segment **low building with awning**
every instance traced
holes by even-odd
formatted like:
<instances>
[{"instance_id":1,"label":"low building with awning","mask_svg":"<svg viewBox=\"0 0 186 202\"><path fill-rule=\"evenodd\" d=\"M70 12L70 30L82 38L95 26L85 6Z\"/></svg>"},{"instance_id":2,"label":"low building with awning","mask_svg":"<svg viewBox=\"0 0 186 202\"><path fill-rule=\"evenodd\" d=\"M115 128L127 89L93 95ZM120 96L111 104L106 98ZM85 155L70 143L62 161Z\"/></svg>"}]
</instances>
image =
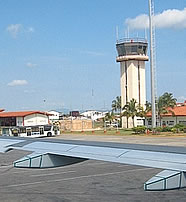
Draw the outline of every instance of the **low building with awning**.
<instances>
[{"instance_id":1,"label":"low building with awning","mask_svg":"<svg viewBox=\"0 0 186 202\"><path fill-rule=\"evenodd\" d=\"M172 107L167 108L167 113L163 114L160 115L160 119L159 121L160 123L161 121L160 126L167 126L171 127L177 124L179 124L186 125L186 102L182 103L177 103L175 107L171 108ZM151 127L151 113L150 111L147 115L146 120L146 125L147 127Z\"/></svg>"},{"instance_id":2,"label":"low building with awning","mask_svg":"<svg viewBox=\"0 0 186 202\"><path fill-rule=\"evenodd\" d=\"M49 114L45 112L37 111L21 111L17 112L0 112L0 126L9 126L7 127L16 126L27 126L44 125L49 124Z\"/></svg>"}]
</instances>

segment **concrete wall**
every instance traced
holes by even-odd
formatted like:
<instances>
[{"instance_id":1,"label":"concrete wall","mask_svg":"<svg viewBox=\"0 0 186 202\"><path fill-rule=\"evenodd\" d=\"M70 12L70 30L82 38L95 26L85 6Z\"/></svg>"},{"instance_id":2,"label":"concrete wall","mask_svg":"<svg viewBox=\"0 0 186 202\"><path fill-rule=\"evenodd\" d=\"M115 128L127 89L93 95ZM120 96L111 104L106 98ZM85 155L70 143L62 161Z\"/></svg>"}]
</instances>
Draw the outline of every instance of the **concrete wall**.
<instances>
[{"instance_id":1,"label":"concrete wall","mask_svg":"<svg viewBox=\"0 0 186 202\"><path fill-rule=\"evenodd\" d=\"M90 120L61 120L59 121L60 127L60 129L63 130L81 131L87 130L91 130L92 128L92 121Z\"/></svg>"}]
</instances>

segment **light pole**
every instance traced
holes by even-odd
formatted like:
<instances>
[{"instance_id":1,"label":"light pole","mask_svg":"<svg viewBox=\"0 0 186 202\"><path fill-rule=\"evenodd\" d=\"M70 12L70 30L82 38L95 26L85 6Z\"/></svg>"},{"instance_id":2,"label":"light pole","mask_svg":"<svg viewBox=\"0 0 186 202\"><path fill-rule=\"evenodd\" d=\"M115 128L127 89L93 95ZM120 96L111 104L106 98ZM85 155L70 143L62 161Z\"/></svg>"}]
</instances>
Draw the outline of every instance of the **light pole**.
<instances>
[{"instance_id":1,"label":"light pole","mask_svg":"<svg viewBox=\"0 0 186 202\"><path fill-rule=\"evenodd\" d=\"M154 23L154 7L153 0L149 0L149 21L150 39L150 61L151 79L151 102L152 108L151 106L152 114L152 128L155 128L156 126L156 111L155 94L156 94L155 91L155 55L154 50L155 46Z\"/></svg>"}]
</instances>

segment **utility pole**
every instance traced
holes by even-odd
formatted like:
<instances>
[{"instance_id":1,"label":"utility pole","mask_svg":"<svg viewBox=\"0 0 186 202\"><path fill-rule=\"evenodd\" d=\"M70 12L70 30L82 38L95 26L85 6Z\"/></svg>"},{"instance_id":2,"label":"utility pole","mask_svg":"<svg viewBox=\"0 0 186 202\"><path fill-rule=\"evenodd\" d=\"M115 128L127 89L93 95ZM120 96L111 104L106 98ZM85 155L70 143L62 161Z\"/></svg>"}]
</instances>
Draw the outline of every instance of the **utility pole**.
<instances>
[{"instance_id":1,"label":"utility pole","mask_svg":"<svg viewBox=\"0 0 186 202\"><path fill-rule=\"evenodd\" d=\"M155 58L155 35L154 18L154 4L153 0L149 0L149 21L150 39L150 61L151 79L151 96L152 114L152 128L155 128L156 126L156 84L155 75L156 71Z\"/></svg>"}]
</instances>

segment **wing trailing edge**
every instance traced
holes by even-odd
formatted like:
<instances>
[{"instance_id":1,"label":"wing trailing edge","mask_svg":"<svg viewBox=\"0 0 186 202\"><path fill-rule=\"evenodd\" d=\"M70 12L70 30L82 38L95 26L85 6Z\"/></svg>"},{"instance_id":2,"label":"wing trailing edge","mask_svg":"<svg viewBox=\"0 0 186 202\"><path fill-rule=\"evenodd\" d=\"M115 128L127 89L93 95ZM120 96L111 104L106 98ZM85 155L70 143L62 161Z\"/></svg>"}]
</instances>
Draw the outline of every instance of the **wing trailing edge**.
<instances>
[{"instance_id":1,"label":"wing trailing edge","mask_svg":"<svg viewBox=\"0 0 186 202\"><path fill-rule=\"evenodd\" d=\"M178 189L186 187L186 172L177 171L169 170L164 170L153 177L147 181L144 185L144 189L147 191L160 191L167 190Z\"/></svg>"},{"instance_id":2,"label":"wing trailing edge","mask_svg":"<svg viewBox=\"0 0 186 202\"><path fill-rule=\"evenodd\" d=\"M86 159L74 157L65 156L53 154L47 153L42 154L36 153L35 152L22 158L14 162L14 167L23 168L51 168L55 167L71 165L72 164L79 163L83 161L88 160Z\"/></svg>"}]
</instances>

